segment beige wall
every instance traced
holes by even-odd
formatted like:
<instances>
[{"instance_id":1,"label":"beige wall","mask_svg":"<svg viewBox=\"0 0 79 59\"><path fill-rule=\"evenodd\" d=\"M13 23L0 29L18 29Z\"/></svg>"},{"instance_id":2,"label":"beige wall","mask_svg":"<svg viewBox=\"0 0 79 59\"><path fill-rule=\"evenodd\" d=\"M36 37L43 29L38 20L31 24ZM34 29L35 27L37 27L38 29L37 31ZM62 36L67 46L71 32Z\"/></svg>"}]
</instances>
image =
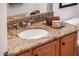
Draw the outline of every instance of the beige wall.
<instances>
[{"instance_id":1,"label":"beige wall","mask_svg":"<svg viewBox=\"0 0 79 59\"><path fill-rule=\"evenodd\" d=\"M6 4L4 3L0 3L0 55L3 55L4 52L7 51L7 24L6 11Z\"/></svg>"},{"instance_id":2,"label":"beige wall","mask_svg":"<svg viewBox=\"0 0 79 59\"><path fill-rule=\"evenodd\" d=\"M54 14L61 17L62 20L71 19L69 18L79 17L79 4L75 6L68 7L59 9L59 3L54 3L53 6Z\"/></svg>"},{"instance_id":3,"label":"beige wall","mask_svg":"<svg viewBox=\"0 0 79 59\"><path fill-rule=\"evenodd\" d=\"M8 10L7 14L8 16L13 15L19 14L22 13L26 13L24 12L28 13L26 12L31 12L31 11L39 9L41 12L46 12L47 10L47 3L24 3L20 4L15 4L13 5L7 4L7 9L8 7L7 12Z\"/></svg>"}]
</instances>

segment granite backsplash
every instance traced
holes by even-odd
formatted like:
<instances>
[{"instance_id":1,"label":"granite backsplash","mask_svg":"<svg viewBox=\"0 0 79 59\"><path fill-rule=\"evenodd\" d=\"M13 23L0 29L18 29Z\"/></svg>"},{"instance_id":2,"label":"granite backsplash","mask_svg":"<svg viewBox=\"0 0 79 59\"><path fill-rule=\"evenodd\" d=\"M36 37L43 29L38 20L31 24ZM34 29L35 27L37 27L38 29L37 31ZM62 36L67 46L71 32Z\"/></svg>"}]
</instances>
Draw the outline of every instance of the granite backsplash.
<instances>
[{"instance_id":1,"label":"granite backsplash","mask_svg":"<svg viewBox=\"0 0 79 59\"><path fill-rule=\"evenodd\" d=\"M30 21L28 20L33 20L32 23L34 23L46 20L48 16L53 16L53 12L47 12L45 13L41 13L33 15L26 16L23 14L24 15L20 15L20 17L16 15L16 17L15 19L13 15L12 17L13 17L12 19L10 15L10 19L9 17L7 17L8 21L7 24L8 22L8 27L7 25L8 29L13 29L14 28L14 24L18 23L21 28L23 22L27 23L28 22Z\"/></svg>"}]
</instances>

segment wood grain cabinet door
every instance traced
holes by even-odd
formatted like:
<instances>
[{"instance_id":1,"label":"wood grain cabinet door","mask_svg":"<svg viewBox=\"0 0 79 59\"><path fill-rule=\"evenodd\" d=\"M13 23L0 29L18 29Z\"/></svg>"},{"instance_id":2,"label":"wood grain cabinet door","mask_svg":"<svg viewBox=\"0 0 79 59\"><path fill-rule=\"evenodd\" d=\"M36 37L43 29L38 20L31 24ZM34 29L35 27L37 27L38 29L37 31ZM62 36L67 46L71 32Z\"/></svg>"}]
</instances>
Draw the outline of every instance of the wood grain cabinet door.
<instances>
[{"instance_id":1,"label":"wood grain cabinet door","mask_svg":"<svg viewBox=\"0 0 79 59\"><path fill-rule=\"evenodd\" d=\"M62 37L61 44L61 56L74 56L75 55L76 45L76 37L77 37L76 33L69 35L63 38Z\"/></svg>"},{"instance_id":2,"label":"wood grain cabinet door","mask_svg":"<svg viewBox=\"0 0 79 59\"><path fill-rule=\"evenodd\" d=\"M59 40L55 41L49 43L36 48L33 50L33 55L36 56L58 56L59 54Z\"/></svg>"}]
</instances>

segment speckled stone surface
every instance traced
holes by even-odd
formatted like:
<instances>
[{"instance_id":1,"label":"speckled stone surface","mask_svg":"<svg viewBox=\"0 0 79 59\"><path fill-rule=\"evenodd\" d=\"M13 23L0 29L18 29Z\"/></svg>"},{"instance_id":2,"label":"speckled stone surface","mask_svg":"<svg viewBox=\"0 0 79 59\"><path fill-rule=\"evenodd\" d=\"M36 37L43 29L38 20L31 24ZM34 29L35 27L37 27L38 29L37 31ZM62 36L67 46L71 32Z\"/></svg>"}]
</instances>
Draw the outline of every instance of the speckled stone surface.
<instances>
[{"instance_id":1,"label":"speckled stone surface","mask_svg":"<svg viewBox=\"0 0 79 59\"><path fill-rule=\"evenodd\" d=\"M23 23L23 22L28 23L31 19L32 21L32 23L36 23L47 19L49 15L50 16L53 16L53 11L49 12L39 13L38 14L32 15L27 15L27 17L25 13L20 15L10 16L7 17L8 23L7 21L8 27L8 29L10 29L14 28L14 24L18 23L21 28Z\"/></svg>"},{"instance_id":2,"label":"speckled stone surface","mask_svg":"<svg viewBox=\"0 0 79 59\"><path fill-rule=\"evenodd\" d=\"M21 53L30 49L32 49L37 46L45 43L49 41L51 41L55 40L69 34L77 31L79 28L75 26L65 23L64 22L65 26L65 27L59 29L55 29L42 23L43 22L38 22L40 23L36 23L32 24L32 27L35 28L41 28L46 30L50 32L50 33L47 37L39 39L31 40L27 40L26 38L26 40L18 37L17 34L26 29L19 28L18 30L14 29L10 29L8 32L8 51L7 55L16 55ZM56 38L56 39L55 39L55 38Z\"/></svg>"}]
</instances>

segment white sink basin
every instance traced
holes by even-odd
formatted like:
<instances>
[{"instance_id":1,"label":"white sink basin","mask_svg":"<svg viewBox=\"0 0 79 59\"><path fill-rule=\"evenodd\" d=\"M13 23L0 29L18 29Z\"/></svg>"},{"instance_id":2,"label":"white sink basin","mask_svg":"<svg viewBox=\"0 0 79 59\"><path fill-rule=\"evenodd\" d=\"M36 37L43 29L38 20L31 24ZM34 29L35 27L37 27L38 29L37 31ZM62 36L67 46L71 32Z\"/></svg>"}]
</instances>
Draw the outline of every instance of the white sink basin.
<instances>
[{"instance_id":1,"label":"white sink basin","mask_svg":"<svg viewBox=\"0 0 79 59\"><path fill-rule=\"evenodd\" d=\"M28 29L30 30L26 30L24 31L19 33L18 35L20 38L27 39L38 39L44 37L45 37L50 33L48 31L41 29Z\"/></svg>"}]
</instances>

